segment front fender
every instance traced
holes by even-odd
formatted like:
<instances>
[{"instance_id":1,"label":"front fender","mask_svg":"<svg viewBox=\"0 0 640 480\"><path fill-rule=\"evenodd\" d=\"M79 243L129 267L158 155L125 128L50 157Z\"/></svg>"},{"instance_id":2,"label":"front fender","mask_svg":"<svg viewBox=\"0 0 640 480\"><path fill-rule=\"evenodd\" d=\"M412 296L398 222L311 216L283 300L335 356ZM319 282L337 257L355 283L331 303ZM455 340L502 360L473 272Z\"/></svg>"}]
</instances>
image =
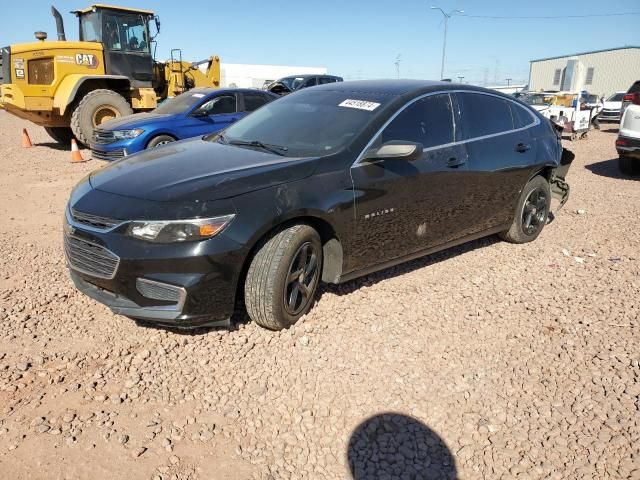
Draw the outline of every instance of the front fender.
<instances>
[{"instance_id":1,"label":"front fender","mask_svg":"<svg viewBox=\"0 0 640 480\"><path fill-rule=\"evenodd\" d=\"M53 101L53 108L58 110L60 117L64 115L67 108L74 100L79 89L85 82L95 80L115 80L130 85L129 77L116 75L96 75L72 74L66 76L60 83L56 91Z\"/></svg>"}]
</instances>

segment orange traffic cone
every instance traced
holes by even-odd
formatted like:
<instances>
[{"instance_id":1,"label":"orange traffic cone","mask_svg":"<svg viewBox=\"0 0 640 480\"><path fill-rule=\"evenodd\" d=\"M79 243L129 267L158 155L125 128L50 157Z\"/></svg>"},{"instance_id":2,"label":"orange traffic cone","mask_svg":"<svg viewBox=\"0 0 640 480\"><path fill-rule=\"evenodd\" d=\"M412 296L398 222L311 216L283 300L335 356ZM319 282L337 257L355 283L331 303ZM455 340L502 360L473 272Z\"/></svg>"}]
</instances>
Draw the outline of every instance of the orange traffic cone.
<instances>
[{"instance_id":1,"label":"orange traffic cone","mask_svg":"<svg viewBox=\"0 0 640 480\"><path fill-rule=\"evenodd\" d=\"M33 146L26 128L23 128L22 135L22 147L25 148L30 148Z\"/></svg>"},{"instance_id":2,"label":"orange traffic cone","mask_svg":"<svg viewBox=\"0 0 640 480\"><path fill-rule=\"evenodd\" d=\"M71 163L79 163L87 161L82 157L82 156L75 139L71 139Z\"/></svg>"}]
</instances>

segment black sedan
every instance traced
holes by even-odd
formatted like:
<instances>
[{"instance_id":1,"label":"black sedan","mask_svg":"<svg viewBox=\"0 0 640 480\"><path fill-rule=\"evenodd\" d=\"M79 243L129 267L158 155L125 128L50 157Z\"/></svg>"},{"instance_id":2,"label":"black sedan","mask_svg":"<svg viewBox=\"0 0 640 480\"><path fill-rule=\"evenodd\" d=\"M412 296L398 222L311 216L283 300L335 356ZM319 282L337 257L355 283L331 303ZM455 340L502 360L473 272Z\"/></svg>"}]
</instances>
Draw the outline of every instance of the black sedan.
<instances>
[{"instance_id":1,"label":"black sedan","mask_svg":"<svg viewBox=\"0 0 640 480\"><path fill-rule=\"evenodd\" d=\"M421 81L370 81L338 83L302 90L268 104L218 134L178 142L127 157L91 174L73 190L66 211L64 245L72 279L80 290L119 313L133 318L184 327L227 322L241 297L252 320L274 330L290 326L311 308L319 282L338 283L470 240L496 233L509 242L522 243L536 239L547 222L552 195L565 202L570 188L564 181L572 155L563 155L560 139L551 123L528 106L500 93L466 85Z\"/></svg>"}]
</instances>

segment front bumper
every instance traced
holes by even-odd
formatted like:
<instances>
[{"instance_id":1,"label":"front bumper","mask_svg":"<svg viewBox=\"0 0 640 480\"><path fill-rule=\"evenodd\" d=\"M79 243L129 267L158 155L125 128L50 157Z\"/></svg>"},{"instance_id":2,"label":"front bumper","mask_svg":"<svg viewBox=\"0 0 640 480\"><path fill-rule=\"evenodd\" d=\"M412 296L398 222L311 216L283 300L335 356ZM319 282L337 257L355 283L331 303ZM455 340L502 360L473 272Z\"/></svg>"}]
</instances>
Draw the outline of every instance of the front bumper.
<instances>
[{"instance_id":1,"label":"front bumper","mask_svg":"<svg viewBox=\"0 0 640 480\"><path fill-rule=\"evenodd\" d=\"M90 147L92 154L92 158L102 160L113 161L118 160L128 155L144 150L145 140L138 137L133 139L121 140L115 141L111 143L98 143L94 141L90 142Z\"/></svg>"},{"instance_id":2,"label":"front bumper","mask_svg":"<svg viewBox=\"0 0 640 480\"><path fill-rule=\"evenodd\" d=\"M598 119L600 121L604 121L619 122L621 117L620 112L620 110L604 110L599 114Z\"/></svg>"},{"instance_id":3,"label":"front bumper","mask_svg":"<svg viewBox=\"0 0 640 480\"><path fill-rule=\"evenodd\" d=\"M149 321L162 325L179 327L218 326L228 325L235 306L235 293L242 263L242 247L221 234L210 240L177 244L154 244L123 235L126 224L121 224L105 231L75 222L68 207L65 216L65 256L73 282L81 292L107 306L115 313L141 320ZM69 238L92 245L101 251L112 254L118 260L111 272L105 274L96 263L102 258L86 250L74 251L69 248ZM179 297L170 300L151 294L140 287L140 280L180 291Z\"/></svg>"}]
</instances>

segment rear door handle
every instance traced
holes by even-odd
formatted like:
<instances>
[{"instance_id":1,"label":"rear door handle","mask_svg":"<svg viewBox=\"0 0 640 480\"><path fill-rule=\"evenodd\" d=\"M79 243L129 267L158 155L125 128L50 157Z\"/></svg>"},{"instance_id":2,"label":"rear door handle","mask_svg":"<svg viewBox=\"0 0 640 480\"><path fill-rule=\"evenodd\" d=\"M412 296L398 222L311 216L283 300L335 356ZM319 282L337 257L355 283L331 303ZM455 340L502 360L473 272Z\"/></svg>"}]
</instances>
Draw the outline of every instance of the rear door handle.
<instances>
[{"instance_id":1,"label":"rear door handle","mask_svg":"<svg viewBox=\"0 0 640 480\"><path fill-rule=\"evenodd\" d=\"M531 149L531 146L527 144L522 143L518 143L515 148L516 151L520 153L523 153Z\"/></svg>"},{"instance_id":2,"label":"rear door handle","mask_svg":"<svg viewBox=\"0 0 640 480\"><path fill-rule=\"evenodd\" d=\"M459 159L455 157L451 157L447 162L447 167L452 168L456 168L465 164L466 163L464 159Z\"/></svg>"}]
</instances>

